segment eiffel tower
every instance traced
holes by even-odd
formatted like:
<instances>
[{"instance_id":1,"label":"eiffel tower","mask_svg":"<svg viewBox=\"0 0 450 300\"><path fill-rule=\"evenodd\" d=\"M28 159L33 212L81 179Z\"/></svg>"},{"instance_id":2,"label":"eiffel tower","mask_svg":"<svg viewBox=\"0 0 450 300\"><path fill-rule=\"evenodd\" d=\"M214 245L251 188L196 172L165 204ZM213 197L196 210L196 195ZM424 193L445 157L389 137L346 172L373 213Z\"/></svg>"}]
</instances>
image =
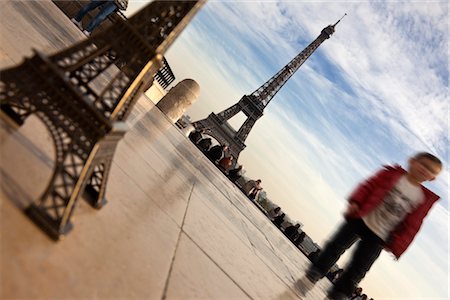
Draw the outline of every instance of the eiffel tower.
<instances>
[{"instance_id":1,"label":"eiffel tower","mask_svg":"<svg viewBox=\"0 0 450 300\"><path fill-rule=\"evenodd\" d=\"M234 158L235 162L246 146L245 141L254 125L259 118L263 116L263 111L277 93L290 78L324 41L330 37L334 32L336 26L346 14L333 25L330 25L324 28L318 37L277 73L250 95L245 95L235 104L217 114L211 113L207 118L194 122L193 125L198 129L204 128L206 132L222 144L227 144L230 149L230 153ZM236 131L227 121L239 113L243 112L247 117L241 127Z\"/></svg>"},{"instance_id":2,"label":"eiffel tower","mask_svg":"<svg viewBox=\"0 0 450 300\"><path fill-rule=\"evenodd\" d=\"M205 2L201 0L195 1L151 1L128 20L119 20L112 25L69 47L49 56L36 50L31 58L27 58L19 65L0 70L0 110L15 127L21 126L32 113L39 118L46 127L53 140L55 152L55 162L49 184L38 200L28 204L24 209L26 215L53 239L58 240L72 229L71 218L81 195L86 194L85 200L95 208L101 208L106 203L105 194L107 181L116 147L126 130L125 121L139 98L153 83L155 73L161 68L164 53Z\"/></svg>"}]
</instances>

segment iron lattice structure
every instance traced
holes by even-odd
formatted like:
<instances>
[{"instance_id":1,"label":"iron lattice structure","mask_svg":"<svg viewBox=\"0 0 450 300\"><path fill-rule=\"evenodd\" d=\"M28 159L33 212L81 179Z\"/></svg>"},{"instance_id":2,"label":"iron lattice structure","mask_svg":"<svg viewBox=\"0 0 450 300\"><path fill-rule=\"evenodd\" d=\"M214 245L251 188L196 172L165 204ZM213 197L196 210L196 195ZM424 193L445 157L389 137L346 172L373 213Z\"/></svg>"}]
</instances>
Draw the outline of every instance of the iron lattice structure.
<instances>
[{"instance_id":1,"label":"iron lattice structure","mask_svg":"<svg viewBox=\"0 0 450 300\"><path fill-rule=\"evenodd\" d=\"M0 98L1 110L20 127L29 115L34 114L46 125L54 142L56 157L54 170L48 186L38 201L25 208L26 214L53 239L58 240L62 234L66 234L72 227L70 220L80 195L85 191L89 195L88 201L93 207L100 208L105 202L104 195L109 171L117 144L125 132L124 120L141 94L152 84L154 75L162 64L163 54L203 4L203 1L153 1L127 21L121 19L106 29L75 45L50 56L37 52L18 66L1 71L0 86Z\"/></svg>"},{"instance_id":2,"label":"iron lattice structure","mask_svg":"<svg viewBox=\"0 0 450 300\"><path fill-rule=\"evenodd\" d=\"M69 18L76 15L82 7L88 4L91 0L73 0L69 1L65 0L52 0L53 3ZM170 84L175 80L175 77L172 70L170 66L165 58L163 58L162 66L155 75L154 78L159 84L163 89L167 89ZM129 19L119 10L118 10L107 17L102 23L98 25L96 30L106 29L108 27L121 20L125 20ZM93 10L95 11L88 12L82 21L85 26L93 19L98 12L97 10Z\"/></svg>"},{"instance_id":3,"label":"iron lattice structure","mask_svg":"<svg viewBox=\"0 0 450 300\"><path fill-rule=\"evenodd\" d=\"M215 138L222 144L228 144L230 147L230 154L237 160L241 151L246 147L245 141L257 120L263 116L263 111L277 93L286 83L291 77L325 40L329 38L335 32L335 26L341 21L339 20L334 25L330 25L324 28L318 37L278 72L250 95L244 95L237 103L226 109L216 114L212 113L206 118L192 123L197 128L204 128L206 132ZM242 111L247 118L237 131L232 128L227 121Z\"/></svg>"}]
</instances>

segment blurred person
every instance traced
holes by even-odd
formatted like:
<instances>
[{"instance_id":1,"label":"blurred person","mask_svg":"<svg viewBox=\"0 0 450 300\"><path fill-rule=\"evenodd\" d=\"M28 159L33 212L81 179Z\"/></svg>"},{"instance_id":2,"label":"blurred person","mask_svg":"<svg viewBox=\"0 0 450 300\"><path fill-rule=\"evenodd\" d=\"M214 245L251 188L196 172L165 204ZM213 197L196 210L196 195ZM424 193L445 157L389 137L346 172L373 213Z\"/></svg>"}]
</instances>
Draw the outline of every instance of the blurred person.
<instances>
[{"instance_id":1,"label":"blurred person","mask_svg":"<svg viewBox=\"0 0 450 300\"><path fill-rule=\"evenodd\" d=\"M320 249L316 249L316 250L312 252L308 255L308 259L313 263L316 261L319 256L319 255L321 251Z\"/></svg>"},{"instance_id":2,"label":"blurred person","mask_svg":"<svg viewBox=\"0 0 450 300\"><path fill-rule=\"evenodd\" d=\"M215 163L223 157L226 150L227 150L228 146L226 145L217 145L212 147L206 152L206 156L214 163Z\"/></svg>"},{"instance_id":3,"label":"blurred person","mask_svg":"<svg viewBox=\"0 0 450 300\"><path fill-rule=\"evenodd\" d=\"M298 222L296 225L292 225L285 228L284 233L291 241L295 241L298 237L300 234L298 231L299 227L300 229L300 225Z\"/></svg>"},{"instance_id":4,"label":"blurred person","mask_svg":"<svg viewBox=\"0 0 450 300\"><path fill-rule=\"evenodd\" d=\"M363 289L360 287L356 287L352 294L351 295L350 299L353 300L358 300L356 299L362 295L362 293Z\"/></svg>"},{"instance_id":5,"label":"blurred person","mask_svg":"<svg viewBox=\"0 0 450 300\"><path fill-rule=\"evenodd\" d=\"M194 129L194 130L190 132L189 136L188 136L192 143L197 144L203 137L203 135L202 134L206 131L203 128L201 129Z\"/></svg>"},{"instance_id":6,"label":"blurred person","mask_svg":"<svg viewBox=\"0 0 450 300\"><path fill-rule=\"evenodd\" d=\"M346 220L327 243L316 260L312 262L298 286L308 286L307 291L327 273L345 251L358 241L357 247L343 273L328 292L328 298L333 299L345 299L351 296L354 289L364 277L378 257L383 249L392 253L397 261L410 245L418 232L424 219L433 205L440 197L423 186L423 182L434 180L442 169L442 162L431 153L421 152L408 159L408 166L407 171L398 165L386 166L356 188L349 198L347 208L344 214Z\"/></svg>"},{"instance_id":7,"label":"blurred person","mask_svg":"<svg viewBox=\"0 0 450 300\"><path fill-rule=\"evenodd\" d=\"M219 160L218 165L222 172L228 174L228 170L232 165L233 157L231 156L226 156Z\"/></svg>"},{"instance_id":8,"label":"blurred person","mask_svg":"<svg viewBox=\"0 0 450 300\"><path fill-rule=\"evenodd\" d=\"M284 222L285 214L286 213L283 213L279 215L274 218L272 222L278 227L280 228L282 223Z\"/></svg>"},{"instance_id":9,"label":"blurred person","mask_svg":"<svg viewBox=\"0 0 450 300\"><path fill-rule=\"evenodd\" d=\"M241 165L240 164L237 168L229 170L228 173L228 178L233 182L239 179L242 175L243 171L242 172L243 166Z\"/></svg>"},{"instance_id":10,"label":"blurred person","mask_svg":"<svg viewBox=\"0 0 450 300\"><path fill-rule=\"evenodd\" d=\"M262 190L262 187L259 186L259 184L251 190L248 196L249 199L253 201L255 201L258 195Z\"/></svg>"},{"instance_id":11,"label":"blurred person","mask_svg":"<svg viewBox=\"0 0 450 300\"><path fill-rule=\"evenodd\" d=\"M197 143L197 147L204 153L206 153L210 148L212 144L212 142L211 138L203 138Z\"/></svg>"},{"instance_id":12,"label":"blurred person","mask_svg":"<svg viewBox=\"0 0 450 300\"><path fill-rule=\"evenodd\" d=\"M243 190L247 197L248 196L256 189L257 190L262 189L261 184L262 183L261 179L256 179L258 180L250 180L245 183L242 189L244 189Z\"/></svg>"},{"instance_id":13,"label":"blurred person","mask_svg":"<svg viewBox=\"0 0 450 300\"><path fill-rule=\"evenodd\" d=\"M85 35L89 36L95 28L99 25L111 14L119 10L126 10L128 4L128 0L92 0L79 11L71 20ZM85 15L96 8L100 8L100 10L95 17L94 16L84 30L81 22Z\"/></svg>"},{"instance_id":14,"label":"blurred person","mask_svg":"<svg viewBox=\"0 0 450 300\"><path fill-rule=\"evenodd\" d=\"M304 240L306 236L306 233L303 231L302 231L294 242L297 247L300 246L300 245Z\"/></svg>"},{"instance_id":15,"label":"blurred person","mask_svg":"<svg viewBox=\"0 0 450 300\"><path fill-rule=\"evenodd\" d=\"M272 220L281 213L281 208L277 206L278 207L276 207L268 212L268 215L271 220Z\"/></svg>"},{"instance_id":16,"label":"blurred person","mask_svg":"<svg viewBox=\"0 0 450 300\"><path fill-rule=\"evenodd\" d=\"M335 272L330 272L326 275L330 281L334 283L342 274L344 270L342 268L338 268L340 269L333 271Z\"/></svg>"}]
</instances>

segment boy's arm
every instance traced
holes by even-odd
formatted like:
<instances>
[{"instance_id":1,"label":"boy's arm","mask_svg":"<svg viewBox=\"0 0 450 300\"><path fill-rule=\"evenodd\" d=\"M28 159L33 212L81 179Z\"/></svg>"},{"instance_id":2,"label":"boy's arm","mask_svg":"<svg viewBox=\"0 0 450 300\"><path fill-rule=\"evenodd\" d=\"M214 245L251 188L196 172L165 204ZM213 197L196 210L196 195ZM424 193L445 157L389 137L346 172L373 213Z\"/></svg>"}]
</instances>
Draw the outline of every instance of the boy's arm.
<instances>
[{"instance_id":1,"label":"boy's arm","mask_svg":"<svg viewBox=\"0 0 450 300\"><path fill-rule=\"evenodd\" d=\"M391 166L384 166L384 168L375 173L375 174L357 186L357 187L351 194L348 199L350 204L356 204L359 208L364 201L365 201L367 197L372 191L380 182L384 177L386 173L390 172L394 168Z\"/></svg>"},{"instance_id":2,"label":"boy's arm","mask_svg":"<svg viewBox=\"0 0 450 300\"><path fill-rule=\"evenodd\" d=\"M419 222L409 226L405 226L399 231L395 232L391 234L389 243L386 247L395 257L398 260L400 257L406 250L412 242L420 228L423 222Z\"/></svg>"},{"instance_id":3,"label":"boy's arm","mask_svg":"<svg viewBox=\"0 0 450 300\"><path fill-rule=\"evenodd\" d=\"M416 211L411 217L407 218L403 224L402 224L391 234L389 243L388 244L392 246L390 248L388 245L387 249L392 252L397 259L405 252L414 239L420 229L424 219L435 202L429 202L420 209L421 210Z\"/></svg>"},{"instance_id":4,"label":"boy's arm","mask_svg":"<svg viewBox=\"0 0 450 300\"><path fill-rule=\"evenodd\" d=\"M345 213L344 211L344 215L345 217L349 217L356 216L358 213L359 209L359 205L357 203L353 202L349 202L347 206Z\"/></svg>"}]
</instances>

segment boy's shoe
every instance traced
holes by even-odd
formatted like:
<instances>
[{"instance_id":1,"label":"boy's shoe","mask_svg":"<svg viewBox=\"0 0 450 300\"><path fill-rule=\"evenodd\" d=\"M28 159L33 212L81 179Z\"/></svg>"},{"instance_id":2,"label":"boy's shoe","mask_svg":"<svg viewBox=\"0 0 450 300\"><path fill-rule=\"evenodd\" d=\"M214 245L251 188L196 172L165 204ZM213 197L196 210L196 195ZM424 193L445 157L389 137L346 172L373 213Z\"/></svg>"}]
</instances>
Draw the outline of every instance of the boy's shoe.
<instances>
[{"instance_id":1,"label":"boy's shoe","mask_svg":"<svg viewBox=\"0 0 450 300\"><path fill-rule=\"evenodd\" d=\"M346 296L340 292L335 290L332 287L332 289L328 291L327 296L329 300L346 300L350 298Z\"/></svg>"},{"instance_id":2,"label":"boy's shoe","mask_svg":"<svg viewBox=\"0 0 450 300\"><path fill-rule=\"evenodd\" d=\"M83 30L83 34L84 34L88 37L92 34L88 31L86 30Z\"/></svg>"},{"instance_id":3,"label":"boy's shoe","mask_svg":"<svg viewBox=\"0 0 450 300\"><path fill-rule=\"evenodd\" d=\"M73 18L72 17L71 22L77 26L80 30L83 30L82 25L82 23L78 21Z\"/></svg>"},{"instance_id":4,"label":"boy's shoe","mask_svg":"<svg viewBox=\"0 0 450 300\"><path fill-rule=\"evenodd\" d=\"M297 280L294 284L294 288L304 296L313 288L316 282L311 280L306 276L303 276L303 277Z\"/></svg>"}]
</instances>

